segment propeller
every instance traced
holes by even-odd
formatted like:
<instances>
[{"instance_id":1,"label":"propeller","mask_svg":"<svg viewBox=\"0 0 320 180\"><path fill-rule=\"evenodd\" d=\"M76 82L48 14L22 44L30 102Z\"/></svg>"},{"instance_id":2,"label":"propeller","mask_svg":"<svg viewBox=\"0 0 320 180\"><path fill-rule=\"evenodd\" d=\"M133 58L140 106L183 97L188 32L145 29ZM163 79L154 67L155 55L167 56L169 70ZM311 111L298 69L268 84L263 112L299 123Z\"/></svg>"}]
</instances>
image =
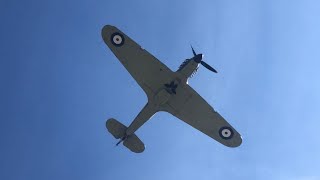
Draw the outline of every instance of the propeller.
<instances>
[{"instance_id":1,"label":"propeller","mask_svg":"<svg viewBox=\"0 0 320 180\"><path fill-rule=\"evenodd\" d=\"M217 73L217 71L212 67L210 65L203 61L202 60L203 55L201 54L196 54L196 53L191 45L192 53L193 51L194 58L193 58L195 62L199 63L209 70L215 73Z\"/></svg>"}]
</instances>

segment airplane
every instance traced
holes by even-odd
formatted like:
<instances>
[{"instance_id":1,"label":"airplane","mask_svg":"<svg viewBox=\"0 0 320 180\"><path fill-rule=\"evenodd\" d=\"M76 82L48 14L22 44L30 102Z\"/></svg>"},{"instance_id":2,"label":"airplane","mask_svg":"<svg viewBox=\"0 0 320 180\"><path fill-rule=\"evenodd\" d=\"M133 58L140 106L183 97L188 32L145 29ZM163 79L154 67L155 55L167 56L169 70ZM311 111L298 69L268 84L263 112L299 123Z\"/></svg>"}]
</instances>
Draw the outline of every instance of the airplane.
<instances>
[{"instance_id":1,"label":"airplane","mask_svg":"<svg viewBox=\"0 0 320 180\"><path fill-rule=\"evenodd\" d=\"M145 146L135 133L138 129L156 113L160 111L164 111L169 113L210 137L215 140L228 147L238 147L242 142L242 138L240 134L217 112L191 87L188 84L188 80L197 70L200 64L216 74L217 71L202 60L203 54L196 54L191 45L193 57L184 61L180 66L176 72L174 72L116 27L109 25L105 25L102 29L101 35L105 43L135 80L141 87L147 95L148 101L143 108L128 127L124 125L112 117L106 121L106 128L114 137L120 140L116 143L117 147L121 143L131 151L137 153L141 153L145 150Z\"/></svg>"}]
</instances>

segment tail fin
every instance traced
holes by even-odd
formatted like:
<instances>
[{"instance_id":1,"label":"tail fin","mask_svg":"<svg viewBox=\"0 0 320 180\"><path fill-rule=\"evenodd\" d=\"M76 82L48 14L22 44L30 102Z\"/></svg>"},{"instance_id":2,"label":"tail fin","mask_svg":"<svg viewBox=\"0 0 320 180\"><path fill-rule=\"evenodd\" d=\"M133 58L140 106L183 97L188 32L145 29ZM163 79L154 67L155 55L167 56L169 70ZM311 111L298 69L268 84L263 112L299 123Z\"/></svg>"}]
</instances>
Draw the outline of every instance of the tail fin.
<instances>
[{"instance_id":1,"label":"tail fin","mask_svg":"<svg viewBox=\"0 0 320 180\"><path fill-rule=\"evenodd\" d=\"M118 121L112 118L106 121L106 126L109 132L117 139L121 139L120 142L123 141L123 145L125 146L133 152L138 153L140 153L144 151L145 147L143 143L135 134L127 135L126 136L126 131L127 127Z\"/></svg>"}]
</instances>

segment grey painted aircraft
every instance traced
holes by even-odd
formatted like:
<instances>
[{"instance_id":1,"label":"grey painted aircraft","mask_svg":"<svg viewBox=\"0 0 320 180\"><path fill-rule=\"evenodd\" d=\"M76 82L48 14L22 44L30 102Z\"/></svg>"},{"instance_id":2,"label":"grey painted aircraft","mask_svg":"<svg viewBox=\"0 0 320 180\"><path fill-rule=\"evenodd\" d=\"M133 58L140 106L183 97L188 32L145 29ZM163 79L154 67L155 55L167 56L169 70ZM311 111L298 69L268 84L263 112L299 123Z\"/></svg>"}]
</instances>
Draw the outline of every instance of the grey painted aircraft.
<instances>
[{"instance_id":1,"label":"grey painted aircraft","mask_svg":"<svg viewBox=\"0 0 320 180\"><path fill-rule=\"evenodd\" d=\"M196 72L200 64L216 74L216 70L202 60L202 54L196 54L191 46L194 57L184 61L176 72L174 72L117 28L110 25L105 25L102 30L102 38L106 44L144 91L148 97L148 101L144 107L129 126L127 127L113 118L107 120L106 125L109 132L119 141L116 145L121 143L133 152L140 153L145 150L145 146L135 133L138 129L156 113L160 111L164 111L169 113L195 128L224 145L230 147L237 147L243 142L240 134L218 113L192 88L188 84L188 78Z\"/></svg>"}]
</instances>

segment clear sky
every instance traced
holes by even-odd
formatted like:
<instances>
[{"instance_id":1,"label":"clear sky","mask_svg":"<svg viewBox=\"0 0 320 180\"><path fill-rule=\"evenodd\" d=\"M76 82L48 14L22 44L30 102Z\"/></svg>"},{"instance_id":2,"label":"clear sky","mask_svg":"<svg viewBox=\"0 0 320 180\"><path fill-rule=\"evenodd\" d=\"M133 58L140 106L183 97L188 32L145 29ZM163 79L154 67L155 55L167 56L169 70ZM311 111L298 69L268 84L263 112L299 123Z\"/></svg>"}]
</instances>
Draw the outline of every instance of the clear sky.
<instances>
[{"instance_id":1,"label":"clear sky","mask_svg":"<svg viewBox=\"0 0 320 180\"><path fill-rule=\"evenodd\" d=\"M0 77L1 83L0 108L1 115L0 138L0 180L40 180L75 179L80 180L93 179L98 180L125 179L158 180L195 179L208 180L219 179L260 180L320 180L320 142L319 138L320 116L320 19L320 2L316 0L230 0L150 1L64 0L45 1L35 0L26 1L2 0L0 4ZM108 23L119 28L174 71L185 59L193 56L190 47L191 43L197 52L205 55L204 60L218 70L219 74L214 74L202 67L189 83L202 96L243 135L243 144L238 148L228 148L216 142L169 114L159 112L136 133L146 145L146 150L141 154L132 153L123 146L115 147L117 141L105 130L105 120L112 117L128 125L147 102L146 95L103 42L100 29Z\"/></svg>"}]
</instances>

